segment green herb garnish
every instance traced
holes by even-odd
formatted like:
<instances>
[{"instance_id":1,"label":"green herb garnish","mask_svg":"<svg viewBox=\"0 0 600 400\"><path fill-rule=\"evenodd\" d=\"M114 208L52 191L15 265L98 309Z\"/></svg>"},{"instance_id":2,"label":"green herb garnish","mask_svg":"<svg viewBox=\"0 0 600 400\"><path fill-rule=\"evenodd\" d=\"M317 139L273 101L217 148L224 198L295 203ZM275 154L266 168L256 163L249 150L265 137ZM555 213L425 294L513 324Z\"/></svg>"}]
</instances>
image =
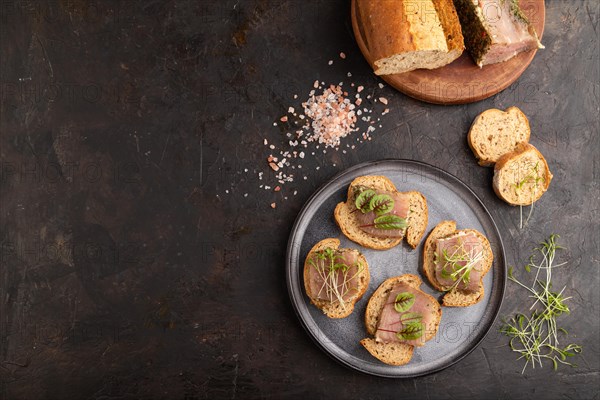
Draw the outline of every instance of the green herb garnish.
<instances>
[{"instance_id":1,"label":"green herb garnish","mask_svg":"<svg viewBox=\"0 0 600 400\"><path fill-rule=\"evenodd\" d=\"M446 289L446 291L450 291L456 288L461 282L468 286L470 279L470 274L473 268L485 258L482 250L476 251L473 249L468 252L460 238L458 238L459 246L456 246L450 255L446 248L442 252L442 257L445 264L444 265L441 270L441 275L443 278L450 279L455 282L450 288Z\"/></svg>"},{"instance_id":2,"label":"green herb garnish","mask_svg":"<svg viewBox=\"0 0 600 400\"><path fill-rule=\"evenodd\" d=\"M363 191L356 197L355 204L356 208L363 213L367 213L372 211L371 201L376 195L376 191L368 189Z\"/></svg>"},{"instance_id":3,"label":"green herb garnish","mask_svg":"<svg viewBox=\"0 0 600 400\"><path fill-rule=\"evenodd\" d=\"M370 201L369 207L377 216L381 216L388 213L392 211L394 207L394 201L390 195L384 194L380 194L372 197Z\"/></svg>"},{"instance_id":4,"label":"green herb garnish","mask_svg":"<svg viewBox=\"0 0 600 400\"><path fill-rule=\"evenodd\" d=\"M502 326L500 332L506 335L510 338L509 344L512 350L520 355L519 359L526 359L522 374L529 364L535 369L536 363L541 367L543 358L551 360L556 371L560 363L574 367L577 366L567 361L567 357L571 357L582 352L582 347L576 344L570 344L562 348L559 345L559 332L568 335L567 331L557 326L556 318L563 314L569 314L570 310L565 302L572 297L562 297L566 286L559 292L552 291L552 269L566 265L566 262L554 265L556 251L563 248L555 242L560 236L552 234L548 240L541 243L540 247L535 248L535 252L542 254L542 260L537 265L532 255L529 263L524 268L529 274L533 268L536 272L531 287L527 286L519 281L513 274L513 267L509 269L508 278L531 293L529 297L535 300L529 310L533 310L530 317L522 313L518 313ZM545 274L545 277L539 276Z\"/></svg>"},{"instance_id":5,"label":"green herb garnish","mask_svg":"<svg viewBox=\"0 0 600 400\"><path fill-rule=\"evenodd\" d=\"M422 316L420 313L410 312L405 312L400 316L400 320L402 324L406 324L412 322L421 322L422 320Z\"/></svg>"},{"instance_id":6,"label":"green herb garnish","mask_svg":"<svg viewBox=\"0 0 600 400\"><path fill-rule=\"evenodd\" d=\"M409 310L413 305L415 301L415 295L409 292L402 292L397 295L394 302L394 309L398 312L405 312Z\"/></svg>"},{"instance_id":7,"label":"green herb garnish","mask_svg":"<svg viewBox=\"0 0 600 400\"><path fill-rule=\"evenodd\" d=\"M396 334L397 337L402 340L413 340L417 339L421 337L423 333L423 324L420 322L409 322L398 332Z\"/></svg>"},{"instance_id":8,"label":"green herb garnish","mask_svg":"<svg viewBox=\"0 0 600 400\"><path fill-rule=\"evenodd\" d=\"M323 285L318 292L318 297L325 289L325 294L329 302L338 302L343 309L347 308L343 298L352 290L357 289L349 287L349 282L361 273L363 269L363 265L358 261L356 274L350 275L351 266L344 263L339 251L331 248L327 248L323 250L316 252L314 257L307 261L317 272L323 281Z\"/></svg>"},{"instance_id":9,"label":"green herb garnish","mask_svg":"<svg viewBox=\"0 0 600 400\"><path fill-rule=\"evenodd\" d=\"M531 200L530 203L530 210L526 220L524 221L526 226L532 214L534 207L534 198L536 197L539 183L544 181L544 177L540 176L539 169L539 160L532 169L532 172L516 183L512 185L515 189L515 193L519 199L519 203L521 197L522 191L525 185L532 183L534 187L529 192ZM520 205L520 220L519 229L523 229L523 207L524 206Z\"/></svg>"},{"instance_id":10,"label":"green herb garnish","mask_svg":"<svg viewBox=\"0 0 600 400\"><path fill-rule=\"evenodd\" d=\"M373 224L362 225L359 227L374 227L378 229L387 230L401 230L407 228L407 223L406 219L393 214L386 214L388 215L383 215L374 219Z\"/></svg>"}]
</instances>

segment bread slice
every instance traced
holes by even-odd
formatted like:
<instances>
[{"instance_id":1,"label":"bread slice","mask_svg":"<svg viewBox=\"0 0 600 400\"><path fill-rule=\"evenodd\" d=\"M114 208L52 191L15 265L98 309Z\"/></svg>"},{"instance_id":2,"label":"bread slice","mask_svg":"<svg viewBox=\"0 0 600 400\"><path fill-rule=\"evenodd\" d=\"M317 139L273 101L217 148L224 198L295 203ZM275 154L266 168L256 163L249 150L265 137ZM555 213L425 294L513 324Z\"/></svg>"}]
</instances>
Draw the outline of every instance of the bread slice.
<instances>
[{"instance_id":1,"label":"bread slice","mask_svg":"<svg viewBox=\"0 0 600 400\"><path fill-rule=\"evenodd\" d=\"M374 70L376 75L384 75L402 73L420 68L431 69L438 68L450 63L460 56L464 49L463 36L456 11L451 0L421 0L416 2L412 0L356 0L355 6L358 20L361 27L366 46L374 62Z\"/></svg>"},{"instance_id":2,"label":"bread slice","mask_svg":"<svg viewBox=\"0 0 600 400\"><path fill-rule=\"evenodd\" d=\"M320 241L311 249L305 261L303 274L304 280L305 290L312 304L323 311L327 317L336 319L340 318L344 318L348 316L353 312L356 302L360 300L368 288L370 277L368 262L361 252L358 259L363 268L359 271L358 282L358 291L343 305L338 302L331 302L321 299L316 298L315 294L311 293L311 290L309 282L311 265L307 261L317 252L327 248L338 249L340 244L340 240L333 238L329 238Z\"/></svg>"},{"instance_id":3,"label":"bread slice","mask_svg":"<svg viewBox=\"0 0 600 400\"><path fill-rule=\"evenodd\" d=\"M474 293L465 293L459 290L453 290L446 293L443 298L442 305L449 307L466 307L477 303L483 298L484 294L483 278L487 273L491 267L493 262L493 254L489 242L485 236L476 230L470 229L456 230L456 221L442 221L434 228L427 238L423 250L423 272L430 283L437 291L444 291L448 290L437 281L435 271L434 255L437 249L436 241L437 239L449 237L460 232L469 233L474 233L479 239L484 247L484 259L478 291Z\"/></svg>"},{"instance_id":4,"label":"bread slice","mask_svg":"<svg viewBox=\"0 0 600 400\"><path fill-rule=\"evenodd\" d=\"M352 200L353 188L356 186L365 186L380 190L392 192L397 192L397 189L391 180L384 176L362 176L353 180L349 187L346 202L339 203L336 207L334 213L335 219L343 234L351 240L365 247L379 250L383 250L391 248L401 243L403 238L381 238L370 235L360 229L356 217L352 212L355 208ZM408 243L412 248L416 248L424 234L428 223L428 212L426 198L420 192L413 191L403 193L410 196L410 212L408 218L408 226L405 237Z\"/></svg>"},{"instance_id":5,"label":"bread slice","mask_svg":"<svg viewBox=\"0 0 600 400\"><path fill-rule=\"evenodd\" d=\"M512 205L518 206L529 205L538 200L547 190L553 177L549 169L547 162L541 153L532 144L523 144L518 146L515 150L502 156L497 162L494 169L493 186L495 192L499 198Z\"/></svg>"},{"instance_id":6,"label":"bread slice","mask_svg":"<svg viewBox=\"0 0 600 400\"><path fill-rule=\"evenodd\" d=\"M373 294L368 302L365 315L365 322L367 333L373 337L376 333L380 316L390 292L397 283L405 283L418 290L422 282L418 276L411 274L406 274L399 276L390 278L383 282ZM402 365L406 364L411 360L415 346L404 343L388 343L378 342L373 338L365 338L359 342L375 357L386 364L393 365ZM425 341L432 339L436 334L441 320L442 312L441 308L436 299L426 293L422 292L430 301L435 312L434 326L425 330Z\"/></svg>"},{"instance_id":7,"label":"bread slice","mask_svg":"<svg viewBox=\"0 0 600 400\"><path fill-rule=\"evenodd\" d=\"M504 111L497 109L489 109L483 112L476 117L472 125L468 134L468 144L481 166L493 166L502 155L513 151L521 144L529 142L530 136L530 127L528 119L522 111L518 108L513 106Z\"/></svg>"}]
</instances>

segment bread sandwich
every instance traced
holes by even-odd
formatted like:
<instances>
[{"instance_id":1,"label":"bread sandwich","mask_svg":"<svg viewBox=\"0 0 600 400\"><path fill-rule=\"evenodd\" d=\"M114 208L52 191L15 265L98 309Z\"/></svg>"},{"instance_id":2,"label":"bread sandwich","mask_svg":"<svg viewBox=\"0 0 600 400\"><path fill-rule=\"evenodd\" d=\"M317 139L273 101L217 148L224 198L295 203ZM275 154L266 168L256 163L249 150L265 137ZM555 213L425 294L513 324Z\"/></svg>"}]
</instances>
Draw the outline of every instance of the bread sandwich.
<instances>
[{"instance_id":1,"label":"bread sandwich","mask_svg":"<svg viewBox=\"0 0 600 400\"><path fill-rule=\"evenodd\" d=\"M414 348L422 346L436 335L442 316L442 310L435 298L423 292L419 288L422 282L418 275L406 274L397 277L389 278L381 284L371 297L367 305L365 316L366 331L371 336L360 341L360 342L370 354L384 363L397 366L406 364L411 360Z\"/></svg>"},{"instance_id":2,"label":"bread sandwich","mask_svg":"<svg viewBox=\"0 0 600 400\"><path fill-rule=\"evenodd\" d=\"M456 221L441 221L432 231L426 239L423 251L423 271L430 284L438 291L446 292L442 301L442 306L455 307L465 307L478 303L484 296L483 278L492 266L493 260L493 253L489 242L484 235L473 229L456 230Z\"/></svg>"},{"instance_id":3,"label":"bread sandwich","mask_svg":"<svg viewBox=\"0 0 600 400\"><path fill-rule=\"evenodd\" d=\"M418 245L426 230L428 221L428 212L426 198L420 193L415 191L399 192L391 180L384 176L361 176L353 180L348 189L347 200L338 204L335 209L334 216L336 222L345 236L351 240L365 247L380 250L389 249L399 244L405 236L409 245L414 248Z\"/></svg>"},{"instance_id":4,"label":"bread sandwich","mask_svg":"<svg viewBox=\"0 0 600 400\"><path fill-rule=\"evenodd\" d=\"M311 302L329 318L343 318L348 316L353 312L355 303L361 299L368 287L370 277L368 264L366 259L358 250L352 249L339 248L341 242L337 239L329 238L320 241L312 248L306 258L303 271L305 291Z\"/></svg>"}]
</instances>

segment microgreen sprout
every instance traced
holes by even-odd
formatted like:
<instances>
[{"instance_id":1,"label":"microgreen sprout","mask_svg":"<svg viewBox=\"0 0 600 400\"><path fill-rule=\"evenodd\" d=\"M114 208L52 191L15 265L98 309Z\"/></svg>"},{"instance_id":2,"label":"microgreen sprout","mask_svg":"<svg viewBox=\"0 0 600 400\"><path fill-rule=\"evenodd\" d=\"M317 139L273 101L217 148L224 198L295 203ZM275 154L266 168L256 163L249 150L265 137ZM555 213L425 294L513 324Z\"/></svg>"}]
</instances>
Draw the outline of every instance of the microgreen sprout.
<instances>
[{"instance_id":1,"label":"microgreen sprout","mask_svg":"<svg viewBox=\"0 0 600 400\"><path fill-rule=\"evenodd\" d=\"M526 226L531 216L533 212L534 206L534 199L536 198L538 189L538 184L544 181L544 178L540 175L539 170L539 160L534 166L531 172L518 182L514 184L515 192L520 201L522 190L526 184L533 184L533 188L529 192L531 200L530 201L530 208L525 224ZM519 229L523 229L523 204L519 205L520 213L520 220Z\"/></svg>"},{"instance_id":2,"label":"microgreen sprout","mask_svg":"<svg viewBox=\"0 0 600 400\"><path fill-rule=\"evenodd\" d=\"M566 262L554 265L556 251L563 248L557 244L558 235L551 235L549 239L534 250L542 255L542 260L537 264L533 255L529 263L523 268L529 273L535 269L535 276L530 287L525 285L514 276L512 266L509 270L508 279L518 284L530 293L529 297L535 300L529 309L531 313L531 317L520 312L505 322L500 331L510 338L509 344L512 350L520 355L519 359L525 359L525 364L522 371L523 374L528 366L535 368L536 364L542 367L542 360L547 359L552 361L555 370L562 364L573 366L566 358L582 352L582 347L576 344L570 344L561 348L559 344L559 333L567 335L567 331L562 328L558 328L556 318L561 315L571 313L565 302L572 297L564 297L565 286L560 292L552 291L552 269L565 266Z\"/></svg>"},{"instance_id":3,"label":"microgreen sprout","mask_svg":"<svg viewBox=\"0 0 600 400\"><path fill-rule=\"evenodd\" d=\"M338 302L343 309L346 309L346 303L344 297L353 290L356 291L356 287L350 287L350 282L360 274L364 267L360 262L357 262L356 272L351 275L352 267L346 264L340 252L331 248L327 248L314 254L316 255L307 262L316 270L323 282L317 296L320 296L325 290L325 296L330 303Z\"/></svg>"},{"instance_id":4,"label":"microgreen sprout","mask_svg":"<svg viewBox=\"0 0 600 400\"><path fill-rule=\"evenodd\" d=\"M457 288L461 282L465 285L469 285L471 270L484 259L483 250L476 251L473 247L469 252L465 247L464 243L459 237L459 245L454 247L452 253L449 253L447 249L443 249L442 254L444 263L445 263L441 271L442 278L451 278L455 283L446 290L451 291Z\"/></svg>"}]
</instances>

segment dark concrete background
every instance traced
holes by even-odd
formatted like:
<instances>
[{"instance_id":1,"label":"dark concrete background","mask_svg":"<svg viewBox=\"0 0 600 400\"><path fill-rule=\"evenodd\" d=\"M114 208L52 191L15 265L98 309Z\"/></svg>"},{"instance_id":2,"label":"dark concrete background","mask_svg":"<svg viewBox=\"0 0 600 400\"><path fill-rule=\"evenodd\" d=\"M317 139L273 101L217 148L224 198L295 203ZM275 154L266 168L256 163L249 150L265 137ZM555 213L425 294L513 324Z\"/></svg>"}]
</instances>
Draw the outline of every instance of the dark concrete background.
<instances>
[{"instance_id":1,"label":"dark concrete background","mask_svg":"<svg viewBox=\"0 0 600 400\"><path fill-rule=\"evenodd\" d=\"M381 89L353 40L346 0L150 1L1 1L1 148L0 399L65 399L364 398L598 398L599 388L599 138L599 103L598 2L548 0L543 49L516 84L494 97L475 104L445 107L420 103L388 87ZM357 163L384 158L411 158L436 165L462 178L483 199L502 231L509 265L524 265L534 245L556 232L567 249L560 258L569 264L554 276L556 287L566 285L572 313L559 319L573 341L584 346L584 353L574 360L579 368L563 367L554 373L549 364L521 375L521 366L495 325L481 346L459 363L437 374L410 380L388 380L364 375L337 364L313 344L295 317L285 286L284 255L288 235L298 211L314 190L338 172ZM352 81L389 98L391 111L371 141L348 153L334 152L304 159L303 168L309 178L286 185L280 193L260 189L256 172L265 170L265 181L272 185L263 138L279 145L287 142L274 124L290 105L299 108L317 78L327 83L348 82L346 72L353 72ZM500 202L491 191L491 170L478 167L464 139L473 118L485 108L519 106L530 118L533 143L546 155L555 176L549 191L536 206L529 228L518 230L519 210ZM500 316L525 310L526 294L509 282Z\"/></svg>"}]
</instances>

